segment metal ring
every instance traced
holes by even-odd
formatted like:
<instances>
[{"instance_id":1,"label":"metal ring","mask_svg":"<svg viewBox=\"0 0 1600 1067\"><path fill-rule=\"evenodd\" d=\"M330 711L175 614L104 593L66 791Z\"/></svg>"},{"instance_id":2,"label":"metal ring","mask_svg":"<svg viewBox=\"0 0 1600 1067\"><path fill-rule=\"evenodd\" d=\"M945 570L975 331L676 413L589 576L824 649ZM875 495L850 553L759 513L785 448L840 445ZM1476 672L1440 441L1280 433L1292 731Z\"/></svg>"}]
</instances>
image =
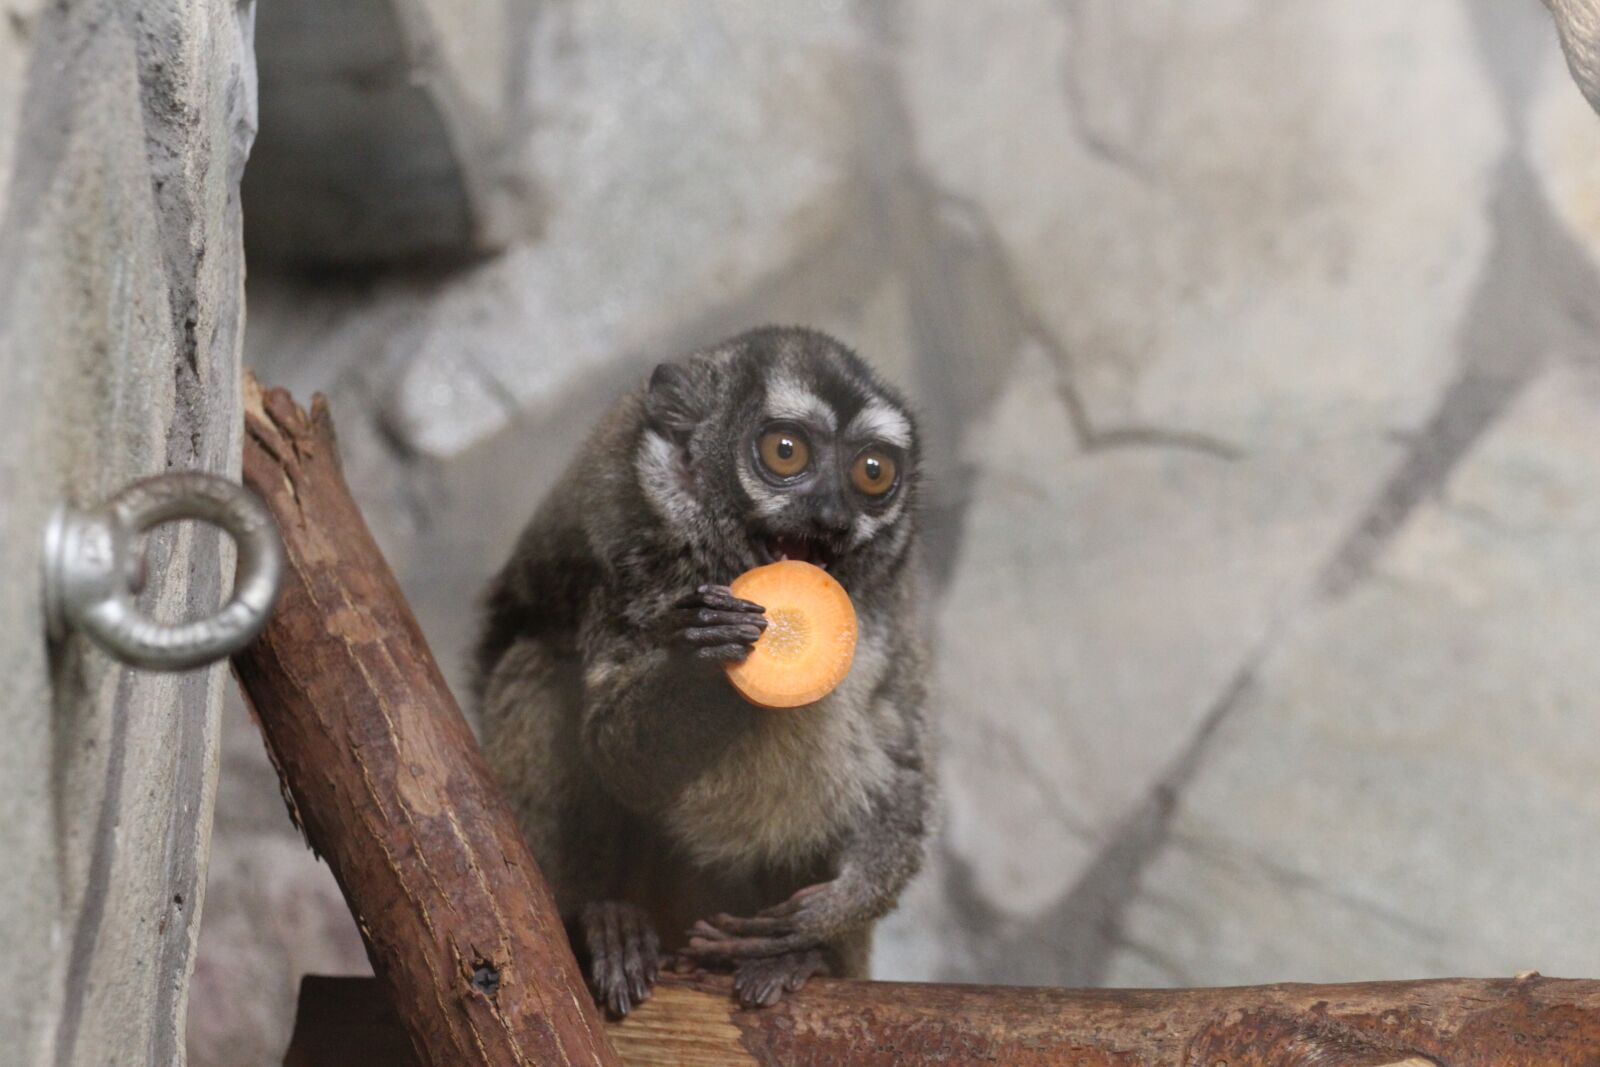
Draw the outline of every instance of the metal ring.
<instances>
[{"instance_id":1,"label":"metal ring","mask_svg":"<svg viewBox=\"0 0 1600 1067\"><path fill-rule=\"evenodd\" d=\"M238 652L264 628L278 593L283 569L283 549L270 513L253 493L225 479L202 473L173 473L135 482L96 510L84 511L61 507L46 530L44 564L45 599L51 636L60 641L70 629L79 629L117 660L144 669L171 671L204 666ZM233 539L238 549L235 585L230 601L214 616L174 625L161 623L139 612L136 598L143 585L144 562L138 551L142 534L162 523L184 519L198 520L218 526Z\"/></svg>"}]
</instances>

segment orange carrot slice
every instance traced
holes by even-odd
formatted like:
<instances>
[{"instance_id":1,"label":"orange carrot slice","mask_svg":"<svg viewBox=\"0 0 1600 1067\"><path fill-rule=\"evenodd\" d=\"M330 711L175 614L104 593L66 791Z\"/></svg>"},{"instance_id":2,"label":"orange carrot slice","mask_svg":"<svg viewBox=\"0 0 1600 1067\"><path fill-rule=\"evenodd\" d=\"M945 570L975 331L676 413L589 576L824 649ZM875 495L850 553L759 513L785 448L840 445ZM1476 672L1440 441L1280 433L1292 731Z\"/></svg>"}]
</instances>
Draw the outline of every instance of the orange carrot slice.
<instances>
[{"instance_id":1,"label":"orange carrot slice","mask_svg":"<svg viewBox=\"0 0 1600 1067\"><path fill-rule=\"evenodd\" d=\"M823 569L801 560L784 560L750 570L734 580L730 588L735 596L763 605L768 626L743 662L729 666L728 674L736 690L748 701L766 708L790 708L814 703L836 688L847 675L853 659L858 630L855 610L845 589Z\"/></svg>"}]
</instances>

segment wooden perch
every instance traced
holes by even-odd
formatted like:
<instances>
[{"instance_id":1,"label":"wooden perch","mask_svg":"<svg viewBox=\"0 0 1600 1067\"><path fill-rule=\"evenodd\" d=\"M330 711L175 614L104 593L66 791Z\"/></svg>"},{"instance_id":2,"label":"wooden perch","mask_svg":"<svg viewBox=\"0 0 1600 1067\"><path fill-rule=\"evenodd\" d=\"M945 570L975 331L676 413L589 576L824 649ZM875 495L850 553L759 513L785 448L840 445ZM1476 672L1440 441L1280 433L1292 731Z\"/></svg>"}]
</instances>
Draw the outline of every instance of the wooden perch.
<instances>
[{"instance_id":1,"label":"wooden perch","mask_svg":"<svg viewBox=\"0 0 1600 1067\"><path fill-rule=\"evenodd\" d=\"M263 635L232 664L279 774L290 812L313 848L327 860L358 923L376 974L409 1039L414 1062L428 1066L616 1064L545 884L402 594L344 482L326 404L317 397L309 417L281 390L264 391L247 376L244 481L265 499L281 529L288 560L280 602Z\"/></svg>"},{"instance_id":2,"label":"wooden perch","mask_svg":"<svg viewBox=\"0 0 1600 1067\"><path fill-rule=\"evenodd\" d=\"M1276 986L1183 990L1068 990L815 980L770 1010L737 1011L725 979L666 977L654 997L621 1023L609 1024L611 1038L625 1064L742 1067L753 1065L850 1065L856 1067L980 1064L1121 1067L1543 1067L1600 1064L1600 982L1537 978ZM408 1066L399 1023L371 979L310 977L302 984L298 1021L284 1067L338 1067L358 1061Z\"/></svg>"}]
</instances>

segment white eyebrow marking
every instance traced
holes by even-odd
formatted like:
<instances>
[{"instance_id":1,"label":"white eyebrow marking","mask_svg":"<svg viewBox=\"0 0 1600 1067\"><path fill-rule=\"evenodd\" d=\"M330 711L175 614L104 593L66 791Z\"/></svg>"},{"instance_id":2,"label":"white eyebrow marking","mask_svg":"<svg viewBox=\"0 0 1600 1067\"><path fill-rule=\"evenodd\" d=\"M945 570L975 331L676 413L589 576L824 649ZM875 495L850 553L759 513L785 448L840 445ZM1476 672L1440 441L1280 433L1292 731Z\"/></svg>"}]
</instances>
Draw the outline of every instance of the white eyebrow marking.
<instances>
[{"instance_id":1,"label":"white eyebrow marking","mask_svg":"<svg viewBox=\"0 0 1600 1067\"><path fill-rule=\"evenodd\" d=\"M910 448L912 441L911 425L909 419L900 411L879 400L873 400L861 409L847 426L843 436L848 439L871 438L906 449Z\"/></svg>"},{"instance_id":2,"label":"white eyebrow marking","mask_svg":"<svg viewBox=\"0 0 1600 1067\"><path fill-rule=\"evenodd\" d=\"M837 429L837 415L832 407L802 384L786 376L781 376L769 381L766 392L766 414L769 418L816 422L832 432Z\"/></svg>"},{"instance_id":3,"label":"white eyebrow marking","mask_svg":"<svg viewBox=\"0 0 1600 1067\"><path fill-rule=\"evenodd\" d=\"M749 463L740 463L737 468L737 476L741 485L751 500L757 515L766 518L772 518L784 511L793 500L791 495L774 491L749 470Z\"/></svg>"},{"instance_id":4,"label":"white eyebrow marking","mask_svg":"<svg viewBox=\"0 0 1600 1067\"><path fill-rule=\"evenodd\" d=\"M897 498L886 512L878 515L864 515L857 517L852 526L852 536L848 546L852 549L859 548L875 537L884 528L897 521L903 509L903 499Z\"/></svg>"}]
</instances>

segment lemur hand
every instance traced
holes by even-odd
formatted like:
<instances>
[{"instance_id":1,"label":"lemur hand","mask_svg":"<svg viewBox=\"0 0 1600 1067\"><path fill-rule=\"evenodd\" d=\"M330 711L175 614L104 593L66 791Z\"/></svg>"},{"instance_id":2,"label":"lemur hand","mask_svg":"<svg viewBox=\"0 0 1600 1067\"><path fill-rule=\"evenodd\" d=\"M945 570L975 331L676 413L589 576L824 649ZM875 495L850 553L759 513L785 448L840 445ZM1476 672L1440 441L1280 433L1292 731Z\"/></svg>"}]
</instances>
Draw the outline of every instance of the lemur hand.
<instances>
[{"instance_id":1,"label":"lemur hand","mask_svg":"<svg viewBox=\"0 0 1600 1067\"><path fill-rule=\"evenodd\" d=\"M768 625L763 606L734 596L726 586L707 584L676 602L669 618L669 640L678 648L691 654L697 659L721 664L742 662Z\"/></svg>"}]
</instances>

